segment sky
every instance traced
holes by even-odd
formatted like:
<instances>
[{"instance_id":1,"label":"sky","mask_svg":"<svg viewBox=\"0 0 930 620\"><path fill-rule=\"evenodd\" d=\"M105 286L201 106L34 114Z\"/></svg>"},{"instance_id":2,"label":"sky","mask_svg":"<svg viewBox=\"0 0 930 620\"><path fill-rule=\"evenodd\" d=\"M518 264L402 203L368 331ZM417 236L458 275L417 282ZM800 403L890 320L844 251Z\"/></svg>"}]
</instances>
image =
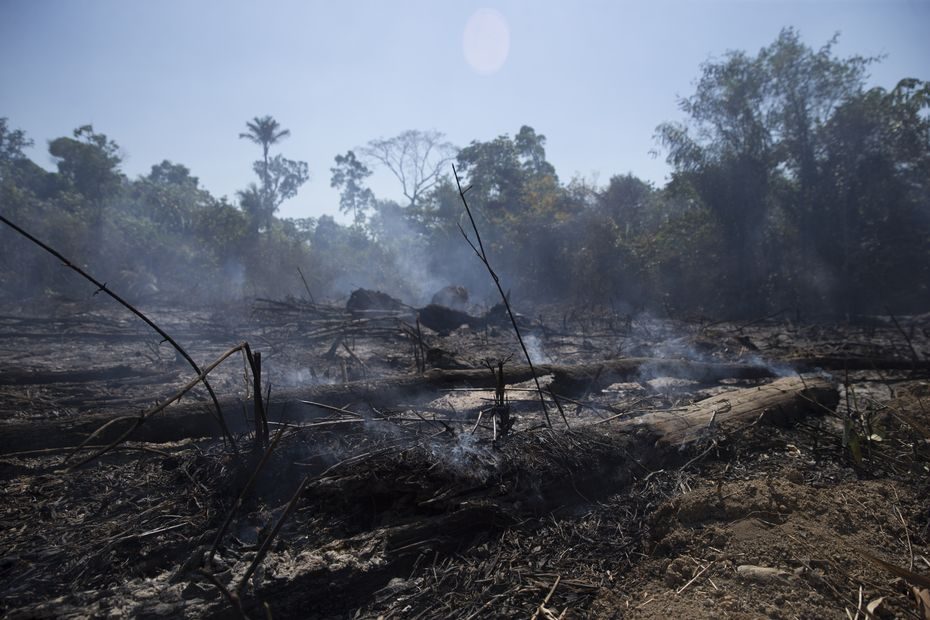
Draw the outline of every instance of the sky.
<instances>
[{"instance_id":1,"label":"sky","mask_svg":"<svg viewBox=\"0 0 930 620\"><path fill-rule=\"evenodd\" d=\"M783 26L796 27L804 41L817 49L839 31L836 55L883 55L885 60L871 68L870 84L891 88L904 76L930 80L930 0L664 0L455 2L406 0L294 1L201 0L0 0L0 116L36 142L28 154L38 163L52 169L47 142L89 123L122 146L124 172L134 179L165 159L187 166L209 192L232 199L255 178L251 166L261 149L238 136L253 117L271 115L292 133L272 151L309 164L311 179L278 213L284 217L338 216L338 192L329 185L335 156L379 138L391 138L408 129L437 130L458 147L516 132L525 124L547 137L547 155L564 183L577 176L604 186L612 175L632 173L661 187L670 172L661 154L653 157L655 126L683 118L676 99L691 94L702 63L735 49L754 53L775 40ZM376 170L369 184L379 198L402 200L399 184L385 170Z\"/></svg>"}]
</instances>

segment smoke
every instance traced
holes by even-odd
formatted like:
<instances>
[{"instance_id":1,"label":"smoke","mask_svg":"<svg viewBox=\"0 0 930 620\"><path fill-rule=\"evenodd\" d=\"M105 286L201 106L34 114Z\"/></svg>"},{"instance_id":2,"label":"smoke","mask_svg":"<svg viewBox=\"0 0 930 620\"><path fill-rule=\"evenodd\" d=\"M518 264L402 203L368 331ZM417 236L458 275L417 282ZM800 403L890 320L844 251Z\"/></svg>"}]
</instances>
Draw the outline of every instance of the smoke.
<instances>
[{"instance_id":1,"label":"smoke","mask_svg":"<svg viewBox=\"0 0 930 620\"><path fill-rule=\"evenodd\" d=\"M499 465L500 456L492 450L486 441L482 443L476 436L466 432L460 432L455 437L451 444L444 442L433 442L430 447L430 453L435 460L443 464L446 468L455 472L460 476L482 482L492 475Z\"/></svg>"},{"instance_id":2,"label":"smoke","mask_svg":"<svg viewBox=\"0 0 930 620\"><path fill-rule=\"evenodd\" d=\"M657 360L644 364L640 368L636 379L643 384L668 386L661 362L669 360L678 360L686 362L705 363L736 362L752 366L762 366L778 377L795 376L796 371L785 363L769 360L760 352L748 349L744 343L728 334L725 329L719 333L702 335L700 331L690 334L682 334L688 327L675 321L659 319L645 312L634 319L634 329L648 342L638 348L637 354ZM697 377L679 377L688 380Z\"/></svg>"},{"instance_id":3,"label":"smoke","mask_svg":"<svg viewBox=\"0 0 930 620\"><path fill-rule=\"evenodd\" d=\"M425 306L437 291L448 285L460 285L467 289L472 299L479 298L492 292L492 281L482 265L466 242L457 233L445 239L440 235L434 235L431 241L421 230L422 225L411 223L405 208L390 204L381 208L371 223L376 243L386 250L389 263L385 268L387 272L378 286L370 287L390 293L415 306Z\"/></svg>"},{"instance_id":4,"label":"smoke","mask_svg":"<svg viewBox=\"0 0 930 620\"><path fill-rule=\"evenodd\" d=\"M524 343L530 358L533 364L551 363L552 361L551 357L544 352L540 339L534 334L530 334L523 337Z\"/></svg>"}]
</instances>

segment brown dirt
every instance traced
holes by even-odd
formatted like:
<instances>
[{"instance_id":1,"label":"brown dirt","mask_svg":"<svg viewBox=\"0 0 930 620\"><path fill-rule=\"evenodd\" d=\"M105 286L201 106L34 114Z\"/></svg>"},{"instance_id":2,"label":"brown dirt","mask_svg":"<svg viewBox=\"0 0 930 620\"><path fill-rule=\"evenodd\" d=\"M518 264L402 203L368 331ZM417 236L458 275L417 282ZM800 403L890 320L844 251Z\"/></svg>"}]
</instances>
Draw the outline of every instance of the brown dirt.
<instances>
[{"instance_id":1,"label":"brown dirt","mask_svg":"<svg viewBox=\"0 0 930 620\"><path fill-rule=\"evenodd\" d=\"M520 618L758 618L921 617L910 582L869 559L869 555L919 575L930 575L930 444L930 390L927 380L900 367L831 371L841 397L839 408L783 429L752 423L738 432L712 433L678 451L658 453L649 436L621 431L621 421L759 383L759 379L706 383L648 372L622 384L588 386L562 402L570 431L550 403L555 429L542 428L538 401L527 385L509 387L514 434L494 441L488 390L448 392L374 411L361 401L343 405L365 419L289 403L291 428L244 499L211 564L203 559L255 466L252 458L235 459L217 438L194 438L166 444L131 442L85 466L71 471L63 449L0 455L0 612L10 617L263 617L268 609L273 617ZM139 412L172 392L192 375L163 344L113 309L75 304L0 310L0 424ZM764 363L787 373L792 359L930 360L930 321L925 317L898 317L903 330L880 318L853 324L800 324L779 318L739 325L547 310L523 323L541 361L568 364L635 356ZM354 320L338 310L291 302L257 304L210 313L162 308L151 316L204 363L243 339L262 352L271 393L326 382L414 373L417 341L409 316ZM475 366L519 352L509 330L491 327L424 335L433 364ZM248 410L249 389L242 361L228 362L210 377L216 392L243 399L239 417ZM239 599L222 593L238 583L303 479L305 488ZM207 402L202 389L185 400Z\"/></svg>"}]
</instances>

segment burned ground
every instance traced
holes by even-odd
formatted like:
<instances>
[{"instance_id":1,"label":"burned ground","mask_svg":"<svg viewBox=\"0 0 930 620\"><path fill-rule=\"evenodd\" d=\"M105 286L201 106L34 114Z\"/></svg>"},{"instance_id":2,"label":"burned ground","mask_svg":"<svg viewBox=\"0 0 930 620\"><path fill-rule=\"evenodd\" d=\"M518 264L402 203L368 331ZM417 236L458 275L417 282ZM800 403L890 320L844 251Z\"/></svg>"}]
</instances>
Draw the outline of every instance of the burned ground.
<instances>
[{"instance_id":1,"label":"burned ground","mask_svg":"<svg viewBox=\"0 0 930 620\"><path fill-rule=\"evenodd\" d=\"M547 308L520 318L530 352L546 379L546 415L520 363L520 351L511 330L493 326L452 330L446 337L417 326L408 309L375 317L351 315L339 308L292 301L260 301L219 311L153 310L150 315L204 365L242 340L263 353L271 436L280 435L262 468L253 449L250 371L238 355L209 374L241 454L221 438L202 387L146 422L129 442L76 468L110 437L102 432L80 451L71 450L106 418L139 415L192 378L192 371L140 324L96 300L90 304L2 308L0 386L2 508L0 612L10 617L349 617L368 618L599 617L919 617L930 571L928 473L930 321L927 317L877 317L850 323L801 322L783 315L740 325ZM495 379L485 364L513 356L504 367L512 431L502 438L493 409ZM729 422L744 396L779 385L795 385L778 405ZM674 421L702 411L711 413L682 440L662 441ZM810 398L815 386L828 386L828 398Z\"/></svg>"}]
</instances>

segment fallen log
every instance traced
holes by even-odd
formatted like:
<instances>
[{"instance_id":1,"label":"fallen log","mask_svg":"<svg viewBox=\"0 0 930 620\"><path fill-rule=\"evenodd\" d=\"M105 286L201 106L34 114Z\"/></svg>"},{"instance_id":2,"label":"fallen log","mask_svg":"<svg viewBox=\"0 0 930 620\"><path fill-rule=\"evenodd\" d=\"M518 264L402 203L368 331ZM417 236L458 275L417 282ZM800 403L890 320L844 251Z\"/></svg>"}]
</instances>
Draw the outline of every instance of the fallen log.
<instances>
[{"instance_id":1,"label":"fallen log","mask_svg":"<svg viewBox=\"0 0 930 620\"><path fill-rule=\"evenodd\" d=\"M723 393L683 408L648 413L629 421L634 425L648 428L657 435L659 443L667 445L680 445L692 442L719 429L727 429L759 420L763 423L782 426L787 425L812 412L833 411L840 400L836 388L827 380L819 378L786 377L764 385Z\"/></svg>"},{"instance_id":2,"label":"fallen log","mask_svg":"<svg viewBox=\"0 0 930 620\"><path fill-rule=\"evenodd\" d=\"M0 385L32 385L62 383L80 383L98 381L109 381L162 373L158 371L145 371L124 365L113 366L113 367L94 369L53 371L39 370L14 370L0 371Z\"/></svg>"},{"instance_id":3,"label":"fallen log","mask_svg":"<svg viewBox=\"0 0 930 620\"><path fill-rule=\"evenodd\" d=\"M342 408L350 403L365 403L377 407L433 399L439 390L458 386L495 387L497 378L487 369L465 370L432 370L420 375L409 375L341 384L311 386L307 388L278 392L268 406L269 421L287 421L319 415L297 401L308 400ZM706 383L727 379L760 379L772 377L773 373L767 366L726 363L713 363L645 358L630 358L575 366L537 365L538 375L553 375L552 390L561 395L572 396L616 382L664 376L684 378ZM51 447L74 446L104 424L118 417L127 415L126 411L118 413L91 413L68 419L22 421L16 420L0 425L0 454ZM173 441L189 437L219 436L221 429L202 403L188 401L171 407L148 420L132 435L131 440L155 442ZM223 406L231 432L243 432L250 429L243 418L235 413L242 410L240 400L226 398ZM504 367L507 383L529 381L533 376L528 366ZM103 444L116 438L133 423L132 419L113 425L96 438ZM127 414L133 417L139 412Z\"/></svg>"}]
</instances>

